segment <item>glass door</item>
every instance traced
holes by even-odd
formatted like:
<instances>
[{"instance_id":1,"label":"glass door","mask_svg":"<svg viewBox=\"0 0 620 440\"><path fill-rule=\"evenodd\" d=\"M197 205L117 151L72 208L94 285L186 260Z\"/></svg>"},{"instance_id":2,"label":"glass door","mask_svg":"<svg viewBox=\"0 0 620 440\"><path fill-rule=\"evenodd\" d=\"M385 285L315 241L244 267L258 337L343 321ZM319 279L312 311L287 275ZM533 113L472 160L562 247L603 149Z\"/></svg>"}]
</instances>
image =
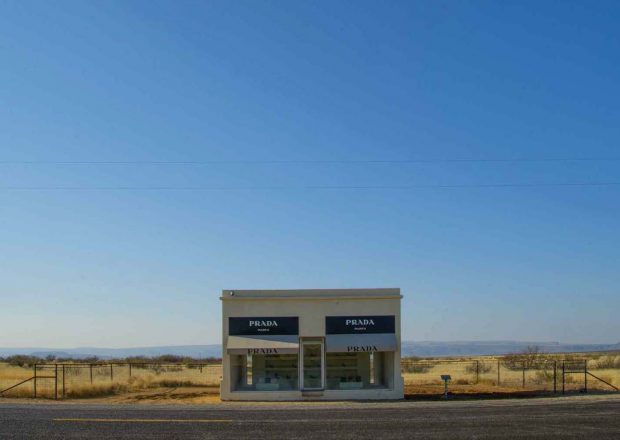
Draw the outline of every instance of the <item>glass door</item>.
<instances>
[{"instance_id":1,"label":"glass door","mask_svg":"<svg viewBox=\"0 0 620 440\"><path fill-rule=\"evenodd\" d=\"M323 370L324 347L322 341L302 341L302 360L301 364L302 368L302 389L307 390L316 390L324 388L324 374Z\"/></svg>"}]
</instances>

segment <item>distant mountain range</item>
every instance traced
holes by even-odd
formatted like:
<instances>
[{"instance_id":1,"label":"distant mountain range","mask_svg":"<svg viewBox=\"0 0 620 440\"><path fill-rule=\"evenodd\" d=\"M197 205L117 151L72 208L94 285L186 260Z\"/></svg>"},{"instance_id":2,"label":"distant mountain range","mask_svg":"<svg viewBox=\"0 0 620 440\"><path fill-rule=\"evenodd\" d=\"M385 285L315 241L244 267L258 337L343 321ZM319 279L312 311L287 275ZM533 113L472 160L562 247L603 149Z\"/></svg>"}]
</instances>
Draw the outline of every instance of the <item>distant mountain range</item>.
<instances>
[{"instance_id":1,"label":"distant mountain range","mask_svg":"<svg viewBox=\"0 0 620 440\"><path fill-rule=\"evenodd\" d=\"M502 341L455 341L449 342L427 341L403 341L401 345L401 351L403 356L417 356L421 357L444 356L466 356L499 355L523 352L533 346L537 347L541 352L550 353L585 352L608 351L615 351L620 350L620 343L610 344L571 344L555 342Z\"/></svg>"},{"instance_id":2,"label":"distant mountain range","mask_svg":"<svg viewBox=\"0 0 620 440\"><path fill-rule=\"evenodd\" d=\"M427 357L436 356L460 356L497 355L522 352L530 346L536 346L543 352L551 353L572 352L620 351L620 343L612 344L568 344L556 342L493 341L457 341L449 342L427 341L402 341L402 356L411 356ZM221 344L211 345L189 345L122 348L108 348L82 347L67 349L60 349L36 347L32 348L0 348L0 356L8 356L20 354L44 357L51 355L62 358L85 358L95 356L102 359L119 358L134 356L143 356L152 357L164 355L186 356L196 358L221 357Z\"/></svg>"},{"instance_id":3,"label":"distant mountain range","mask_svg":"<svg viewBox=\"0 0 620 440\"><path fill-rule=\"evenodd\" d=\"M29 348L4 348L0 347L0 356L8 356L20 354L44 357L51 355L61 358L76 358L74 359L86 358L95 356L102 359L121 358L136 356L141 356L154 357L164 355L186 356L196 358L221 357L221 345L216 344L212 345L159 346L151 347L117 348L108 348L82 347L66 349L45 348L41 347Z\"/></svg>"}]
</instances>

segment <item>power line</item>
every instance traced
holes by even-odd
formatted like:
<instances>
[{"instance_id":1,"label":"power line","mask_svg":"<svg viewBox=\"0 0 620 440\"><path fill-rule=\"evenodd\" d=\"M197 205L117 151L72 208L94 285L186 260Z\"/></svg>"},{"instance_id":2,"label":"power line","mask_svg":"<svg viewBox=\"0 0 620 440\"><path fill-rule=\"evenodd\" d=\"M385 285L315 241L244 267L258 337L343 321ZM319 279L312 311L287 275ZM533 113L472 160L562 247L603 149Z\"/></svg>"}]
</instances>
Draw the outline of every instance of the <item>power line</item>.
<instances>
[{"instance_id":1,"label":"power line","mask_svg":"<svg viewBox=\"0 0 620 440\"><path fill-rule=\"evenodd\" d=\"M504 163L569 162L619 162L620 158L611 157L565 158L466 158L432 159L407 159L349 160L345 159L341 160L334 159L322 160L264 160L260 159L252 160L199 160L177 161L136 160L110 161L74 161L52 160L6 160L0 161L0 165L220 165L235 164L246 165L277 164L288 165L294 164L309 165L332 164L405 164L428 163Z\"/></svg>"},{"instance_id":2,"label":"power line","mask_svg":"<svg viewBox=\"0 0 620 440\"><path fill-rule=\"evenodd\" d=\"M620 182L565 182L563 183L517 183L495 184L450 184L406 185L320 185L298 186L0 186L0 190L5 191L233 191L294 190L399 190L422 189L453 189L494 188L532 188L555 187L605 187L620 186Z\"/></svg>"}]
</instances>

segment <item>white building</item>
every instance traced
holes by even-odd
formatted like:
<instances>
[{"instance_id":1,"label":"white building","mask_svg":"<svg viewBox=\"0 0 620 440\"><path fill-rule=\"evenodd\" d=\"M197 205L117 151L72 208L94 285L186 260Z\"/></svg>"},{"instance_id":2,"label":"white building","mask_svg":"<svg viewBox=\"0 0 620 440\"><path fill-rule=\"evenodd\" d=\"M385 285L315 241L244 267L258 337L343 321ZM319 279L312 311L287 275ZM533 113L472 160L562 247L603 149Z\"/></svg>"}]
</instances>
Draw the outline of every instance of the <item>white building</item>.
<instances>
[{"instance_id":1,"label":"white building","mask_svg":"<svg viewBox=\"0 0 620 440\"><path fill-rule=\"evenodd\" d=\"M223 329L223 376L221 386L221 399L226 400L284 400L321 399L325 400L354 399L403 399L403 382L400 369L400 302L402 297L398 288L378 289L262 290L226 290L222 293Z\"/></svg>"}]
</instances>

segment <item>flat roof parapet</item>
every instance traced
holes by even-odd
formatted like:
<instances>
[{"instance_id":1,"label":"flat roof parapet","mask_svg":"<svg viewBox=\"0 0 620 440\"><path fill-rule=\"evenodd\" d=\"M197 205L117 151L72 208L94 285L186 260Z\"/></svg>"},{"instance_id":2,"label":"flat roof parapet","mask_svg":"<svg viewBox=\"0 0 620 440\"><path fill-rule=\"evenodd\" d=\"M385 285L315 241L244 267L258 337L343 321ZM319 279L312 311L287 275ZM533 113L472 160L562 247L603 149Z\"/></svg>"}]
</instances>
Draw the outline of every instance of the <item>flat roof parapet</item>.
<instances>
[{"instance_id":1,"label":"flat roof parapet","mask_svg":"<svg viewBox=\"0 0 620 440\"><path fill-rule=\"evenodd\" d=\"M275 299L291 300L308 299L401 299L400 288L361 288L359 289L291 289L269 290L241 290L231 289L222 291L221 300L252 300Z\"/></svg>"}]
</instances>

